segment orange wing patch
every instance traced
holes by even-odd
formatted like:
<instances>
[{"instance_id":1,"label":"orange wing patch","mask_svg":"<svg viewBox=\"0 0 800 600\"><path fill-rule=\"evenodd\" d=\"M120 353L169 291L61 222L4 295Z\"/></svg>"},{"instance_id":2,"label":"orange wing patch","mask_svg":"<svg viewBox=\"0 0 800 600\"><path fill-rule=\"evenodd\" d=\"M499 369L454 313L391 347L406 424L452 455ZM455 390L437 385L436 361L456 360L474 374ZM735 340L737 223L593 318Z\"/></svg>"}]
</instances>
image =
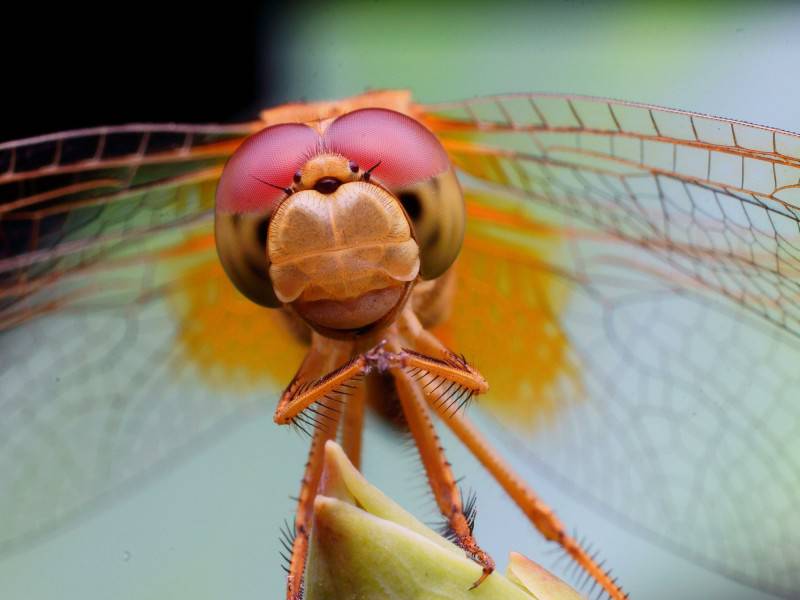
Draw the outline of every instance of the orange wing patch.
<instances>
[{"instance_id":1,"label":"orange wing patch","mask_svg":"<svg viewBox=\"0 0 800 600\"><path fill-rule=\"evenodd\" d=\"M571 397L581 396L580 373L572 362L569 341L560 324L560 316L569 301L569 285L551 266L562 249L562 233L511 210L511 206L488 196L475 197L467 197L468 225L463 251L457 265L457 285L451 318L435 332L459 352L463 352L490 382L490 391L479 403L505 422L514 423L527 430L535 430L548 424L562 405L565 392Z\"/></svg>"},{"instance_id":2,"label":"orange wing patch","mask_svg":"<svg viewBox=\"0 0 800 600\"><path fill-rule=\"evenodd\" d=\"M176 342L182 349L183 358L194 363L207 384L215 388L248 391L268 386L283 385L290 380L305 354L305 348L291 333L278 311L261 307L248 300L237 291L226 276L214 250L213 234L207 233L187 241L182 249L194 256L199 252L205 253L205 260L177 275L174 293L169 294L172 306L181 324Z\"/></svg>"}]
</instances>

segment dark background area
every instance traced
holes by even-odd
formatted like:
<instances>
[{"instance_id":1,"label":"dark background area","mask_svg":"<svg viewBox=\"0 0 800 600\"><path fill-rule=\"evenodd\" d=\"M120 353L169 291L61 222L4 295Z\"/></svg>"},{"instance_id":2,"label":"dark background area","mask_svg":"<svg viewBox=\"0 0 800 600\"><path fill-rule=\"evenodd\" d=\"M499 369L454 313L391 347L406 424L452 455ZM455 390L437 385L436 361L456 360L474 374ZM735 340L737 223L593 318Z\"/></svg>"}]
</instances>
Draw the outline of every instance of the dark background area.
<instances>
[{"instance_id":1,"label":"dark background area","mask_svg":"<svg viewBox=\"0 0 800 600\"><path fill-rule=\"evenodd\" d=\"M225 122L252 119L270 98L257 97L267 86L273 64L269 50L270 31L280 25L282 9L258 1L216 5L182 4L130 3L109 3L106 9L82 9L71 3L53 7L40 6L14 7L14 14L4 15L4 33L0 40L2 67L0 141L80 127L137 122Z\"/></svg>"}]
</instances>

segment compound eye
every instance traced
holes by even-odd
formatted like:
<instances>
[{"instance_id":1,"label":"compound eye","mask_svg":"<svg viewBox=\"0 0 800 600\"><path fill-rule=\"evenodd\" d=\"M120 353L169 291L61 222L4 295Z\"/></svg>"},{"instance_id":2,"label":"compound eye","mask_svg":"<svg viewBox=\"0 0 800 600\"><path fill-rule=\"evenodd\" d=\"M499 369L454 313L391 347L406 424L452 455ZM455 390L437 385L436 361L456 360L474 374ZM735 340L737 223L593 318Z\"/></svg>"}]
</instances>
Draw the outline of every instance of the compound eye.
<instances>
[{"instance_id":1,"label":"compound eye","mask_svg":"<svg viewBox=\"0 0 800 600\"><path fill-rule=\"evenodd\" d=\"M401 187L432 178L450 168L446 152L436 137L419 122L403 114L386 109L370 108L355 111L338 117L325 131L323 139L326 149L340 154L365 169L380 162L371 175L390 189Z\"/></svg>"},{"instance_id":2,"label":"compound eye","mask_svg":"<svg viewBox=\"0 0 800 600\"><path fill-rule=\"evenodd\" d=\"M216 209L218 213L257 213L269 215L285 195L281 188L291 187L295 175L309 157L317 150L320 140L318 133L307 125L292 123L269 127L247 139L234 153L228 161L221 176L216 193Z\"/></svg>"},{"instance_id":3,"label":"compound eye","mask_svg":"<svg viewBox=\"0 0 800 600\"><path fill-rule=\"evenodd\" d=\"M272 185L287 189L291 185L295 174L311 154L317 150L320 140L316 131L303 124L282 124L267 128L247 139L233 154L223 170L216 192L215 236L218 254L225 271L238 290L251 300L263 306L276 307L281 304L275 295L270 278L266 238L268 224L273 212L286 193Z\"/></svg>"}]
</instances>

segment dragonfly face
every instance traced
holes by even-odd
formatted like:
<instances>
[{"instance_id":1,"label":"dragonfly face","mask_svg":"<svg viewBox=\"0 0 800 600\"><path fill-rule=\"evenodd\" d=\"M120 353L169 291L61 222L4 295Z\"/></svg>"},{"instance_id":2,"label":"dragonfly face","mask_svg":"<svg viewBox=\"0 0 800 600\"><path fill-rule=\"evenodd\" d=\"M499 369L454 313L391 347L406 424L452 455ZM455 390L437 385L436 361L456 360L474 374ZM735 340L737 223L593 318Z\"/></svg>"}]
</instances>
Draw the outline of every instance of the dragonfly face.
<instances>
[{"instance_id":1,"label":"dragonfly face","mask_svg":"<svg viewBox=\"0 0 800 600\"><path fill-rule=\"evenodd\" d=\"M423 277L438 277L451 265L460 248L464 217L463 202L455 176L442 146L434 136L414 120L398 112L382 109L363 109L334 118L315 120L312 125L286 124L272 126L247 140L229 160L218 187L216 218L217 245L223 265L236 286L255 301L269 306L288 305L315 330L339 337L362 334L388 324L406 302L423 263ZM418 225L403 207L401 196L420 223L425 199L425 226L420 228L420 242L414 232ZM264 235L247 233L263 227Z\"/></svg>"},{"instance_id":2,"label":"dragonfly face","mask_svg":"<svg viewBox=\"0 0 800 600\"><path fill-rule=\"evenodd\" d=\"M436 135L452 164L468 177L466 231L444 232L425 181L394 187L375 180L403 205L419 249L420 275L430 283L453 262L446 252L460 244L442 244L443 259L428 270L426 250L448 235L465 242L453 269L452 312L435 333L478 365L493 389L478 405L524 448L596 506L623 517L628 526L751 586L790 598L800 589L796 548L800 535L795 503L800 491L800 449L797 445L798 325L800 138L794 134L729 120L632 104L563 96L519 95L424 107L397 96L385 103L370 97L369 104L411 115ZM283 107L257 123L228 128L147 128L78 132L0 146L1 194L0 322L15 368L1 373L2 422L3 470L14 483L0 494L1 513L21 515L3 527L1 542L6 552L74 517L99 497L154 468L208 425L151 428L97 425L145 409L144 395L171 407L167 390L174 389L180 414L204 414L210 423L236 412L232 372L246 373L246 380L285 385L299 357L281 363L292 338L273 323L275 311L248 312L242 322L269 324L269 331L240 331L228 346L220 332L221 298L229 310L248 311L216 267L211 230L214 191L225 161L251 134L281 123L316 123L365 108L357 99L334 104ZM243 293L265 307L281 304L267 269L270 220L257 210L239 215L236 235L224 233L225 219L216 218L217 242L226 270ZM153 363L153 345L121 344L101 361L112 336L93 335L86 318L119 317L141 342L157 327L163 355L179 361L186 373L157 374L147 390L131 383L130 364ZM51 359L38 340L51 338L50 325L70 334L77 362ZM286 169L288 179L259 178L289 188L301 163ZM144 436L156 453L132 451ZM30 503L30 498L61 498L61 502ZM362 173L375 162L356 160ZM263 193L273 188L252 180ZM225 250L225 239L240 247Z\"/></svg>"}]
</instances>

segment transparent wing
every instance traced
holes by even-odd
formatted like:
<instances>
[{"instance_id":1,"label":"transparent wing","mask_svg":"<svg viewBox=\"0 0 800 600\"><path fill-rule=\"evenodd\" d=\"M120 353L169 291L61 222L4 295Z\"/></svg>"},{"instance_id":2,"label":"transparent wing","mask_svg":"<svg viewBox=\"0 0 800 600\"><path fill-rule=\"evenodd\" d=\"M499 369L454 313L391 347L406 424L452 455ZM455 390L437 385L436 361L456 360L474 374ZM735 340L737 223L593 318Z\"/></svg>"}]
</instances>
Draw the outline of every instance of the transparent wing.
<instances>
[{"instance_id":1,"label":"transparent wing","mask_svg":"<svg viewBox=\"0 0 800 600\"><path fill-rule=\"evenodd\" d=\"M271 314L254 316L256 309L234 292L217 263L212 236L214 187L225 159L257 124L237 126L133 126L72 132L0 145L0 356L0 516L0 554L24 546L112 497L142 477L152 475L167 463L265 404L276 381L288 381L300 353Z\"/></svg>"},{"instance_id":2,"label":"transparent wing","mask_svg":"<svg viewBox=\"0 0 800 600\"><path fill-rule=\"evenodd\" d=\"M234 126L137 125L81 130L0 144L0 326L1 330L37 314L63 307L61 302L79 295L79 289L61 286L61 296L52 296L54 283L79 277L98 263L119 256L134 245L158 237L159 232L191 226L210 217L213 206L213 187L226 158L257 124Z\"/></svg>"},{"instance_id":3,"label":"transparent wing","mask_svg":"<svg viewBox=\"0 0 800 600\"><path fill-rule=\"evenodd\" d=\"M800 495L800 295L800 136L728 120L634 104L579 97L517 95L427 107L426 123L439 135L468 182L483 190L470 200L470 224L460 264L459 308L444 334L484 372L493 387L483 405L519 442L515 445L553 477L619 520L676 552L754 586L793 598L800 590L800 516L795 502Z\"/></svg>"}]
</instances>

